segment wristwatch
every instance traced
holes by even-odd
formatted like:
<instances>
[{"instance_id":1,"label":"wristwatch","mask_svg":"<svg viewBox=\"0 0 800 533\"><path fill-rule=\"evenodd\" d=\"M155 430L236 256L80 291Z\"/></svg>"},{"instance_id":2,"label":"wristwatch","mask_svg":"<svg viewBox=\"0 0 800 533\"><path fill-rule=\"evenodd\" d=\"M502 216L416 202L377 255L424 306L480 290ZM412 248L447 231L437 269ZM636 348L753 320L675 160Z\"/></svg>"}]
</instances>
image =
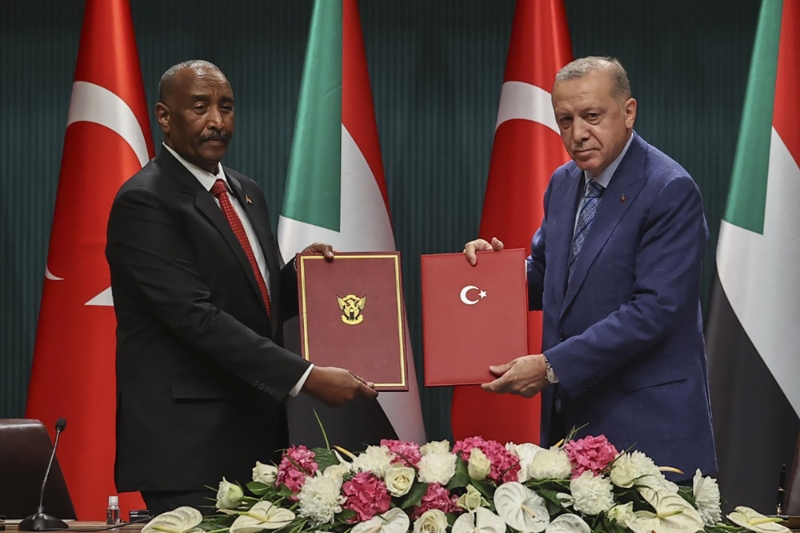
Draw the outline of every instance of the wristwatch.
<instances>
[{"instance_id":1,"label":"wristwatch","mask_svg":"<svg viewBox=\"0 0 800 533\"><path fill-rule=\"evenodd\" d=\"M546 367L546 376L547 381L551 384L555 384L559 382L559 380L546 356L543 355L544 360Z\"/></svg>"}]
</instances>

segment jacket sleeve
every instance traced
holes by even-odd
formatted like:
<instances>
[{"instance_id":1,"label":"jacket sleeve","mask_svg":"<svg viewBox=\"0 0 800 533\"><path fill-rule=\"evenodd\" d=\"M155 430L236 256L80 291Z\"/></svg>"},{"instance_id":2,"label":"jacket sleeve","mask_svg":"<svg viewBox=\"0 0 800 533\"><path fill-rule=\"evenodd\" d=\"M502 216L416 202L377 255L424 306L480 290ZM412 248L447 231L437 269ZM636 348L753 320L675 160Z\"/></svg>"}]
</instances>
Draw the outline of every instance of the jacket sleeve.
<instances>
[{"instance_id":1,"label":"jacket sleeve","mask_svg":"<svg viewBox=\"0 0 800 533\"><path fill-rule=\"evenodd\" d=\"M167 211L154 193L146 188L133 188L124 191L116 198L109 218L106 253L112 274L112 287L123 286L150 315L193 353L205 359L249 385L270 391L270 395L279 400L286 396L306 370L308 362L256 333L229 314L214 306L210 292L197 271L192 251L183 238L180 225Z\"/></svg>"},{"instance_id":2,"label":"jacket sleeve","mask_svg":"<svg viewBox=\"0 0 800 533\"><path fill-rule=\"evenodd\" d=\"M550 194L553 182L552 176L545 191L543 200L544 206L544 216L541 225L532 238L531 247L531 252L526 261L527 271L528 294L529 310L541 310L543 305L543 297L544 279L546 263L545 258L545 246L547 230L547 217Z\"/></svg>"}]
</instances>

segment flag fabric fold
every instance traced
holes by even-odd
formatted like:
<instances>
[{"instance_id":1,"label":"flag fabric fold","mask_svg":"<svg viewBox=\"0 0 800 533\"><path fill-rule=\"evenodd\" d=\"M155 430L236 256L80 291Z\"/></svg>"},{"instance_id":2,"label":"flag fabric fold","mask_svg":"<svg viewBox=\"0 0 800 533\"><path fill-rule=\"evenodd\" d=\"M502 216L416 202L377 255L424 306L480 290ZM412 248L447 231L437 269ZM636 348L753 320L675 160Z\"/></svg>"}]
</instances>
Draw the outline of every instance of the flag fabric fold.
<instances>
[{"instance_id":1,"label":"flag fabric fold","mask_svg":"<svg viewBox=\"0 0 800 533\"><path fill-rule=\"evenodd\" d=\"M710 390L718 457L720 489L728 501L750 506L764 513L776 512L776 492L782 463L791 468L800 425L800 389L795 385L800 375L800 356L795 352L800 344L800 330L796 324L800 316L800 274L796 271L800 256L800 211L795 203L800 196L800 136L796 130L800 112L797 96L800 86L800 3L793 0L764 0L760 14L728 200L717 247L717 264L706 334L710 381Z\"/></svg>"},{"instance_id":2,"label":"flag fabric fold","mask_svg":"<svg viewBox=\"0 0 800 533\"><path fill-rule=\"evenodd\" d=\"M338 251L392 251L396 249L391 223L389 206L357 0L316 0L311 23L283 205L278 227L278 240L284 261L288 261L311 242L328 242ZM336 409L330 409L301 395L290 402L290 432L293 443L319 443L321 435L313 421L312 407L317 410L331 441L363 449L364 444L377 444L378 439L392 437L424 443L425 438L416 379L410 379L409 392L381 392L377 402L358 402ZM408 345L409 376L415 377L414 360ZM287 346L297 341L294 334L287 334Z\"/></svg>"},{"instance_id":3,"label":"flag fabric fold","mask_svg":"<svg viewBox=\"0 0 800 533\"><path fill-rule=\"evenodd\" d=\"M530 240L543 219L543 195L552 172L568 160L553 113L550 93L557 71L573 59L563 0L517 0L499 108L479 235L483 239L499 238L507 248L530 248ZM451 414L453 434L456 439L477 435L503 442L539 442L540 400L485 392L478 386L454 387ZM541 312L530 312L528 320L528 349L531 354L541 352ZM502 354L498 354L498 364L506 361Z\"/></svg>"},{"instance_id":4,"label":"flag fabric fold","mask_svg":"<svg viewBox=\"0 0 800 533\"><path fill-rule=\"evenodd\" d=\"M152 157L153 151L144 89L128 0L87 0L68 118L51 235L25 416L42 420L53 436L56 419L63 416L69 424L59 443L58 456L79 520L104 519L108 496L116 493L113 476L115 445L115 322L108 267L104 256L106 223L117 188ZM123 511L145 507L137 494L120 498Z\"/></svg>"}]
</instances>

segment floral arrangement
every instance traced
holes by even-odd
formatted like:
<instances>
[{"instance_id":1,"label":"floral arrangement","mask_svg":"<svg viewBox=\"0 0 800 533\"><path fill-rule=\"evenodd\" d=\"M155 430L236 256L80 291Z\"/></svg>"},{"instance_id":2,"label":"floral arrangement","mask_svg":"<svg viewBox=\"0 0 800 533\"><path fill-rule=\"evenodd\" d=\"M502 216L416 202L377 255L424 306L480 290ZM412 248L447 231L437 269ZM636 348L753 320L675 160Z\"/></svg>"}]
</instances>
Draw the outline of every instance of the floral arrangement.
<instances>
[{"instance_id":1,"label":"floral arrangement","mask_svg":"<svg viewBox=\"0 0 800 533\"><path fill-rule=\"evenodd\" d=\"M281 533L508 533L614 533L687 532L728 533L752 531L758 533L789 533L776 519L742 506L723 519L717 481L696 471L692 487L679 487L665 478L663 472L677 470L658 466L641 451L619 451L602 435L568 440L547 450L532 444L505 444L474 437L456 442L452 448L446 440L423 445L388 439L355 455L339 447L308 449L302 445L286 449L278 466L255 463L252 481L243 488L222 478L215 501L216 514L204 517L198 510L185 506L154 518L141 533L260 533L268 529Z\"/></svg>"}]
</instances>

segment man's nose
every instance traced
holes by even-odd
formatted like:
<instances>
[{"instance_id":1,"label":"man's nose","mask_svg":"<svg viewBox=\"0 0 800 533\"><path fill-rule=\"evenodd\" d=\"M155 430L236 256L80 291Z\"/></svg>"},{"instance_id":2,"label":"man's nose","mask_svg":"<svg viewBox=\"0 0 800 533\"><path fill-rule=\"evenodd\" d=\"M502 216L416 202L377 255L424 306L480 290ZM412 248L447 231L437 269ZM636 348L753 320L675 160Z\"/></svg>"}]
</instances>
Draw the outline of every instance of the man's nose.
<instances>
[{"instance_id":1,"label":"man's nose","mask_svg":"<svg viewBox=\"0 0 800 533\"><path fill-rule=\"evenodd\" d=\"M584 121L579 119L574 121L572 130L573 138L574 142L579 143L584 142L589 139L589 131L588 124Z\"/></svg>"},{"instance_id":2,"label":"man's nose","mask_svg":"<svg viewBox=\"0 0 800 533\"><path fill-rule=\"evenodd\" d=\"M222 125L222 114L217 106L211 106L206 116L207 124L209 128L214 129L221 129Z\"/></svg>"}]
</instances>

